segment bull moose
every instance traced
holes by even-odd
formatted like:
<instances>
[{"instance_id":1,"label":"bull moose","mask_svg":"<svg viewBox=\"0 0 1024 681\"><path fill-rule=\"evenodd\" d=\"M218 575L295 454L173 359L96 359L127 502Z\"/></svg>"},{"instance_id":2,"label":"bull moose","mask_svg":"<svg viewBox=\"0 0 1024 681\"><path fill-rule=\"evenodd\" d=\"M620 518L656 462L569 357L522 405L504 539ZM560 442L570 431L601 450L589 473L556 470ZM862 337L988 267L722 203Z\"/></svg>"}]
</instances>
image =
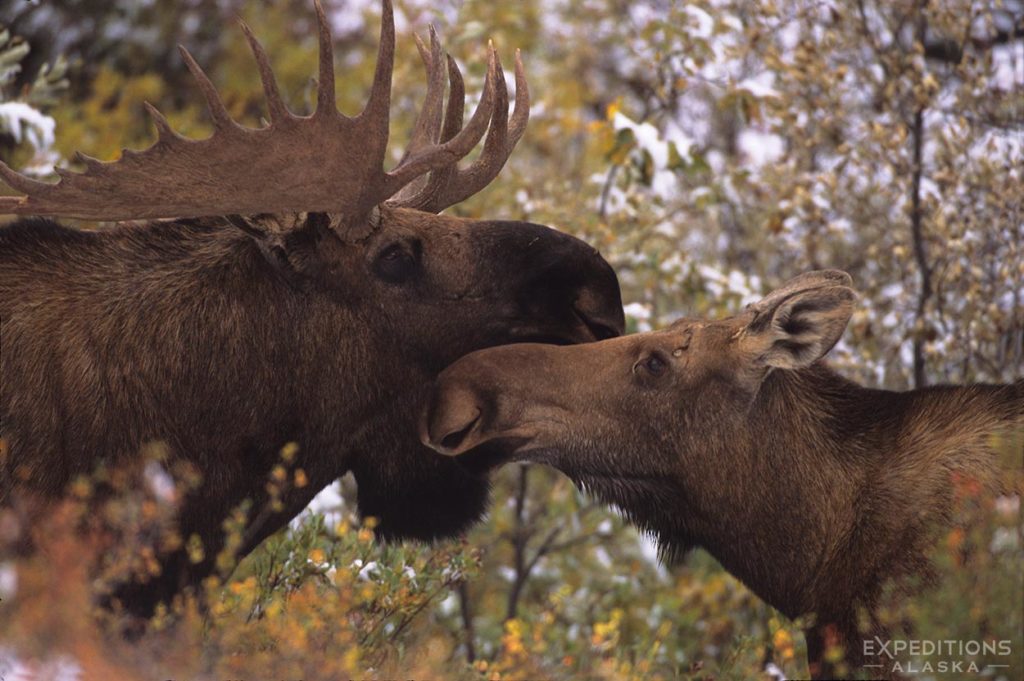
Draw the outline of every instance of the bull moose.
<instances>
[{"instance_id":1,"label":"bull moose","mask_svg":"<svg viewBox=\"0 0 1024 681\"><path fill-rule=\"evenodd\" d=\"M515 110L510 114L504 74L492 46L481 100L463 126L464 88L459 69L431 31L429 47L417 41L427 72L428 89L401 162L385 172L395 35L391 2L384 0L375 74L365 110L351 118L336 110L331 33L320 2L315 2L320 49L315 113L299 117L285 106L264 48L242 23L262 80L269 122L254 130L233 121L208 77L183 47L183 58L204 96L216 131L207 140L187 140L148 104L159 137L151 147L106 164L79 154L83 173L60 170L57 184L28 179L0 162L0 177L22 196L0 198L0 213L129 222L97 231L72 230L44 218L27 218L0 228L0 437L0 507L24 496L52 498L103 460L108 466L137 460L145 443L163 442L172 460L192 463L202 481L183 501L179 521L182 537L197 535L207 547L205 558L193 566L182 549L162 557L160 576L145 584L127 584L117 593L130 612L143 615L210 573L223 538L222 519L245 500L266 509L266 482L284 445L294 442L309 485L290 489L281 506L245 535L243 555L300 511L320 489L350 470L356 478L360 513L377 516L379 536L426 539L455 534L480 517L487 503L488 480L421 445L414 416L439 370L472 350L514 341L587 342L620 335L624 322L616 274L593 247L548 227L523 222L470 220L438 214L486 187L502 168L528 123L529 95L520 58L515 63ZM471 165L458 165L486 134L482 152Z\"/></svg>"},{"instance_id":2,"label":"bull moose","mask_svg":"<svg viewBox=\"0 0 1024 681\"><path fill-rule=\"evenodd\" d=\"M603 501L618 506L633 523L654 534L668 559L702 546L763 599L789 617L815 615L807 634L809 663L814 674L828 679L839 671L824 658L827 638L843 645L850 666L863 663L856 611L872 611L889 579L928 575L926 553L931 529L949 520L956 474L991 484L997 467L990 437L1005 431L1015 444L1024 425L1024 379L1009 385L938 386L904 392L868 389L843 378L819 362L843 334L856 303L849 275L838 271L817 271L798 276L737 316L719 320L681 319L665 329L574 347L522 344L484 350L466 356L441 373L420 425L423 442L479 471L507 460L540 462L557 468Z\"/></svg>"}]
</instances>

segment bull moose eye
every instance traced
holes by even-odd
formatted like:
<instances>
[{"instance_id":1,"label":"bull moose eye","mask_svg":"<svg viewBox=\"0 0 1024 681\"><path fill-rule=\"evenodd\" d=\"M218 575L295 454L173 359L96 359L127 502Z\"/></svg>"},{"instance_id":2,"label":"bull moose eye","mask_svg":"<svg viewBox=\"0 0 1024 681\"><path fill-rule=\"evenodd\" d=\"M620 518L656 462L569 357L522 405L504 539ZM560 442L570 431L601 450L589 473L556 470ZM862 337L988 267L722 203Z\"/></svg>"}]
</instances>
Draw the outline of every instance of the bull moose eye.
<instances>
[{"instance_id":1,"label":"bull moose eye","mask_svg":"<svg viewBox=\"0 0 1024 681\"><path fill-rule=\"evenodd\" d=\"M410 279L417 269L419 248L410 249L406 244L395 243L381 251L374 264L374 270L379 277L391 283L402 283Z\"/></svg>"}]
</instances>

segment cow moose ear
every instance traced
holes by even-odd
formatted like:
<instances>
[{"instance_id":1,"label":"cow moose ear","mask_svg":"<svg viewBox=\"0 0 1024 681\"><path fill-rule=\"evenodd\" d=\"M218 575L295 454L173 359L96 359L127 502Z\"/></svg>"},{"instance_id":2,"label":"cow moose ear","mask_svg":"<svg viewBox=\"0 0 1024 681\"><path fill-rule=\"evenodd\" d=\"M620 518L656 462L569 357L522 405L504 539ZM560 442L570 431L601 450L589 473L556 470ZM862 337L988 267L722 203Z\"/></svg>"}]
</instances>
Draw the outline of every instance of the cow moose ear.
<instances>
[{"instance_id":1,"label":"cow moose ear","mask_svg":"<svg viewBox=\"0 0 1024 681\"><path fill-rule=\"evenodd\" d=\"M770 300L772 304L760 308L754 305L754 317L741 333L741 344L754 355L756 363L762 366L784 369L796 369L808 366L822 357L839 341L851 317L857 296L848 286L826 285L799 291L786 296L769 295L763 302Z\"/></svg>"}]
</instances>

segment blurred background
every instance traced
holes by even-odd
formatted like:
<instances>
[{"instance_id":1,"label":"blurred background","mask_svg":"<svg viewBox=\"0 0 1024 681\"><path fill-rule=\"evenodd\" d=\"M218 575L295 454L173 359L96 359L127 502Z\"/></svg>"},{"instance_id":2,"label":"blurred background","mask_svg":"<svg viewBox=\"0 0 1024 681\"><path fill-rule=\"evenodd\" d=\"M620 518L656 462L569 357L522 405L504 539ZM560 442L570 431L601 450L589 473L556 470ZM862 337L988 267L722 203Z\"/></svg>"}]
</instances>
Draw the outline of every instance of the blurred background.
<instances>
[{"instance_id":1,"label":"blurred background","mask_svg":"<svg viewBox=\"0 0 1024 681\"><path fill-rule=\"evenodd\" d=\"M471 106L482 88L487 40L492 38L507 67L521 48L533 99L529 128L497 182L450 212L466 216L531 220L571 232L597 246L619 273L631 331L657 328L680 316L730 314L800 271L831 266L850 272L862 297L850 328L829 359L842 374L869 385L900 389L943 383L1011 381L1024 375L1024 5L1020 0L797 0L792 2L568 0L395 0L399 39L393 90L392 159L397 162L426 85L412 37L433 24L463 71ZM496 476L493 511L467 538L434 546L377 546L353 514L354 482L346 479L326 490L305 514L244 562L228 585L215 584L212 623L193 612L170 634L154 633L138 647L113 649L67 608L74 598L51 599L56 584L71 582L76 561L55 559L31 572L0 563L0 599L35 588L51 616L10 611L0 633L8 642L7 675L41 670L86 677L108 667L127 677L159 670L167 677L433 676L476 678L764 678L806 674L798 625L769 609L700 551L674 567L659 566L654 545L548 468L512 466ZM212 131L200 96L175 48L184 43L209 73L236 119L254 127L265 114L257 71L234 17L243 16L267 48L289 105L297 112L310 112L316 48L312 1L0 0L0 158L16 168L46 179L77 150L107 161L156 139L141 103L151 101L183 135L203 137ZM1024 654L1024 545L1018 495L989 504L966 498L960 531L937 542L942 587L893 615L939 638L1013 638L1018 659ZM323 0L335 32L339 107L348 114L361 109L374 68L381 11L377 0ZM1008 483L1020 491L1023 452L1007 447Z\"/></svg>"}]
</instances>

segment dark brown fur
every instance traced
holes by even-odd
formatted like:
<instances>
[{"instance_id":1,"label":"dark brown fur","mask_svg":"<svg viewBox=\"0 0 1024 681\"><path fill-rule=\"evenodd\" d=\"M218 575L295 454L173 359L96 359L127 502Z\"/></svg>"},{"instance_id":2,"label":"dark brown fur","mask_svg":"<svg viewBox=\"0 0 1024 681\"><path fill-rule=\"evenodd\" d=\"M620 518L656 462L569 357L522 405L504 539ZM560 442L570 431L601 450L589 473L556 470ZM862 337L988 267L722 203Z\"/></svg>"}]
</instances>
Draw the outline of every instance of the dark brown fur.
<instances>
[{"instance_id":1,"label":"dark brown fur","mask_svg":"<svg viewBox=\"0 0 1024 681\"><path fill-rule=\"evenodd\" d=\"M162 578L122 595L139 614L210 573L222 536L221 521L246 498L263 509L268 475L286 442L300 445L295 466L306 471L310 484L287 495L284 509L255 528L242 555L293 517L319 490L349 470L356 475L361 513L379 517L382 536L429 539L459 532L482 515L488 492L488 480L421 446L412 415L434 376L447 364L471 350L530 336L576 343L621 332L621 304L614 272L592 248L566 235L535 224L472 221L383 206L371 235L354 244L341 240L315 215L289 239L286 253L267 252L246 234L218 219L122 226L99 232L74 231L45 220L26 220L0 228L0 432L9 452L0 464L0 505L22 493L57 497L77 475L90 474L101 461L114 465L136 461L142 444L166 442L173 461L189 461L202 475L201 487L185 501L180 520L183 537L197 532L206 545L206 561L191 567L183 551L165 558Z\"/></svg>"},{"instance_id":2,"label":"dark brown fur","mask_svg":"<svg viewBox=\"0 0 1024 681\"><path fill-rule=\"evenodd\" d=\"M853 293L832 278L809 290L787 292L739 317L718 321L683 320L664 330L570 348L517 345L481 351L462 359L441 374L422 427L423 439L444 453L461 454L468 467L484 467L511 458L551 464L606 502L618 506L637 526L654 534L667 558L676 558L695 546L705 548L763 599L791 618L814 613L816 625L807 631L812 672L826 679L837 672L823 658L826 634L830 630L844 646L852 671L863 663L855 612L875 608L884 585L904 577L928 577L925 554L935 529L948 523L953 501L952 473L991 484L996 464L990 436L1024 427L1024 380L1011 385L942 386L902 393L864 388L835 374L817 360L837 341L852 310Z\"/></svg>"}]
</instances>

